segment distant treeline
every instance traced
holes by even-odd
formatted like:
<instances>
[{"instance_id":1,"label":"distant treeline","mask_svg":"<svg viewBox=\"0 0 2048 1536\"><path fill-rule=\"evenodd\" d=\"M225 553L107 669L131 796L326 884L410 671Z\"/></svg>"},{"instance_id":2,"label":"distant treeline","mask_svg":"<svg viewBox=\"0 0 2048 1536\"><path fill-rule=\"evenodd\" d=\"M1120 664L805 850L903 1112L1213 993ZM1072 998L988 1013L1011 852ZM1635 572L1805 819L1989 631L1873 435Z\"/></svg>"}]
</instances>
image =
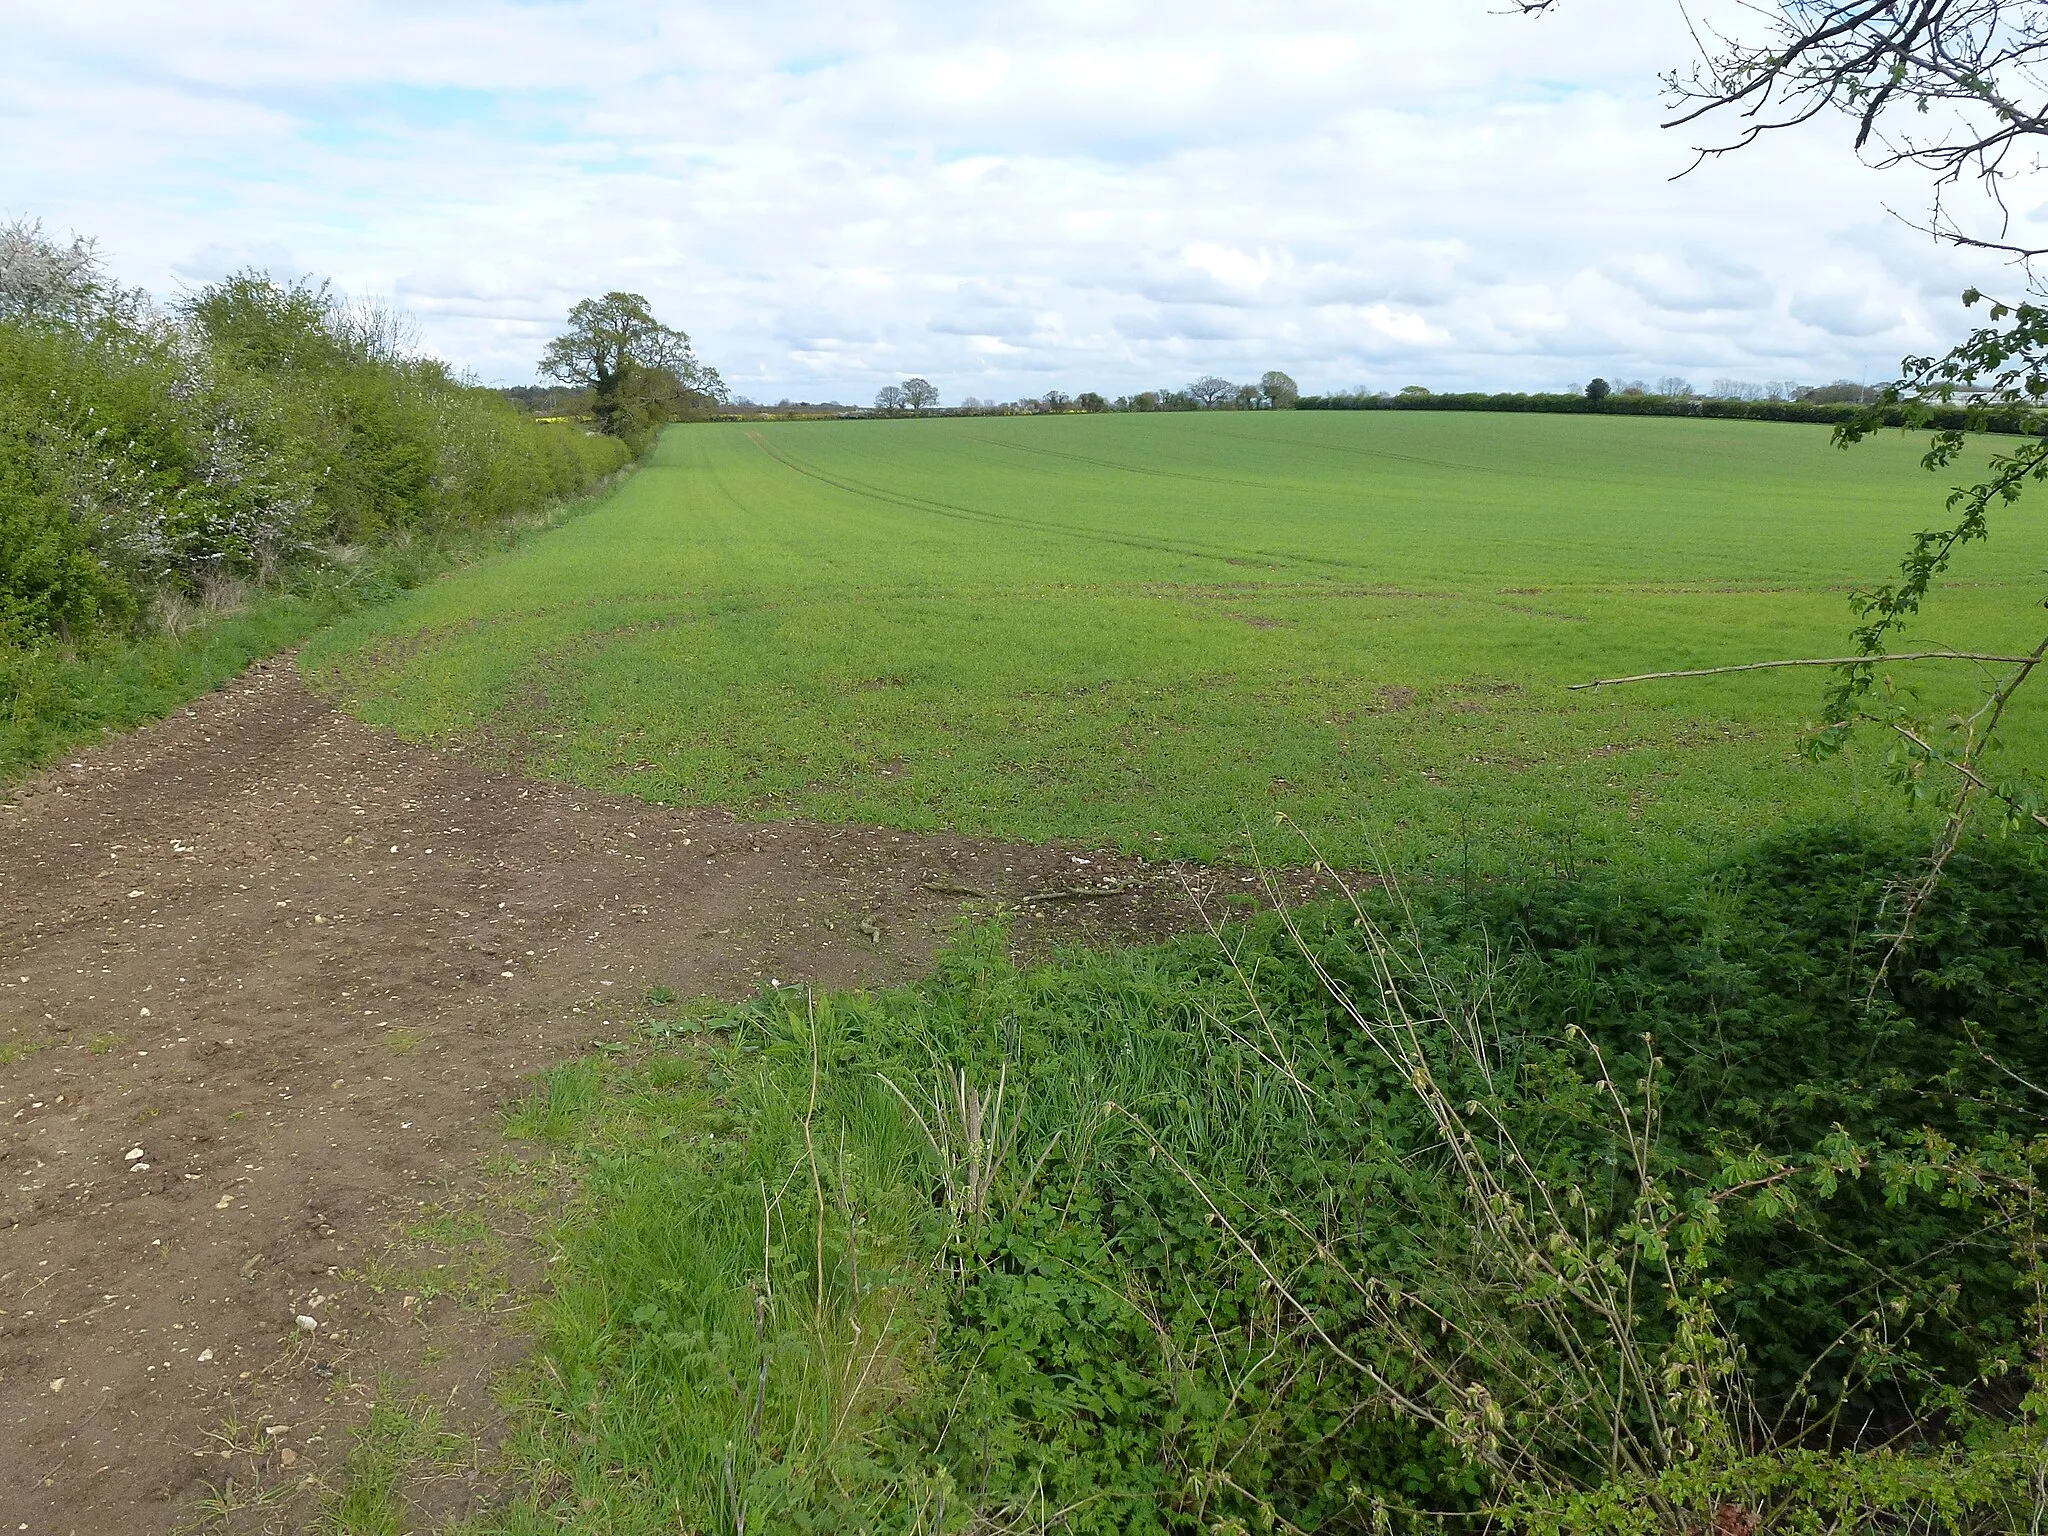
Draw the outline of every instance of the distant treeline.
<instances>
[{"instance_id":1,"label":"distant treeline","mask_svg":"<svg viewBox=\"0 0 2048 1536\"><path fill-rule=\"evenodd\" d=\"M1813 388L1784 381L1761 386L1720 379L1709 394L1697 394L1681 379L1662 380L1654 390L1638 383L1614 387L1599 379L1574 392L1438 393L1416 385L1391 394L1361 390L1329 395L1303 395L1287 374L1269 370L1257 384L1238 384L1208 375L1180 389L1151 390L1113 397L1091 390L1072 395L1057 389L1007 402L969 396L954 406L942 403L938 390L920 377L880 390L872 407L784 400L771 407L740 398L727 403L716 419L880 418L1272 410L1411 411L1469 411L1695 417L1840 425L1875 407L1886 426L1908 425L1909 413L1905 406L1882 406L1880 390L1845 380ZM2048 416L2022 407L1974 405L1968 401L1913 410L1912 425L2031 435L2048 431ZM529 389L505 391L528 410L573 412L579 403L567 392Z\"/></svg>"},{"instance_id":2,"label":"distant treeline","mask_svg":"<svg viewBox=\"0 0 2048 1536\"><path fill-rule=\"evenodd\" d=\"M956 405L943 405L939 389L918 376L879 390L872 407L851 406L836 402L803 402L786 399L769 406L742 397L726 400L716 419L729 421L766 418L783 419L1013 416L1017 415L1176 412L1211 410L1256 410L1292 407L1299 392L1294 380L1282 372L1268 370L1257 384L1239 384L1209 375L1178 389L1167 388L1111 397L1089 389L1074 395L1054 388L1039 396L1004 401L968 396ZM507 390L507 396L519 397L544 393L531 390Z\"/></svg>"},{"instance_id":3,"label":"distant treeline","mask_svg":"<svg viewBox=\"0 0 2048 1536\"><path fill-rule=\"evenodd\" d=\"M1449 411L1577 414L1720 418L1837 425L1863 415L1868 408L1854 403L1817 403L1809 401L1617 394L1595 399L1583 393L1436 393L1411 390L1398 394L1347 394L1299 397L1295 409L1350 411ZM1930 406L1909 424L2030 435L2041 434L2048 426L2040 412L2010 407L1975 408L1965 404ZM1909 425L1908 414L1902 405L1881 408L1880 417L1889 426Z\"/></svg>"},{"instance_id":4,"label":"distant treeline","mask_svg":"<svg viewBox=\"0 0 2048 1536\"><path fill-rule=\"evenodd\" d=\"M234 605L233 590L280 584L295 567L352 561L367 547L485 526L580 491L628 462L628 446L569 425L541 423L414 349L405 320L377 306L345 302L323 285L244 272L199 289L165 308L109 279L89 241L57 242L27 221L0 226L0 686L13 672L8 657L175 629L196 601L215 611Z\"/></svg>"},{"instance_id":5,"label":"distant treeline","mask_svg":"<svg viewBox=\"0 0 2048 1536\"><path fill-rule=\"evenodd\" d=\"M496 391L523 412L542 418L587 418L593 415L596 393L589 389L554 385L509 386Z\"/></svg>"}]
</instances>

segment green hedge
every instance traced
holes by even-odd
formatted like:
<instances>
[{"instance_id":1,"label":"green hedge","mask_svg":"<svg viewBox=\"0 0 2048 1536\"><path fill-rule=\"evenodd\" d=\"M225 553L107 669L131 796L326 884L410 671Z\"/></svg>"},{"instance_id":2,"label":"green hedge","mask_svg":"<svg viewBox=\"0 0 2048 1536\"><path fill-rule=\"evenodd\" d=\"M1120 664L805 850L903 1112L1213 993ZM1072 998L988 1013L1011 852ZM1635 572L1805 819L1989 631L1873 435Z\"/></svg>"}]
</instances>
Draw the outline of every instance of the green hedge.
<instances>
[{"instance_id":1,"label":"green hedge","mask_svg":"<svg viewBox=\"0 0 2048 1536\"><path fill-rule=\"evenodd\" d=\"M1852 404L1814 404L1792 401L1752 401L1654 396L1608 396L1596 402L1580 394L1544 393L1472 393L1386 396L1346 395L1301 397L1296 410L1425 411L1472 411L1714 418L1840 425L1863 415L1868 408ZM1884 426L1916 425L2034 435L2048 428L2038 413L2009 409L1978 412L1964 406L1942 406L1909 423L1902 407L1889 407L1880 414Z\"/></svg>"},{"instance_id":2,"label":"green hedge","mask_svg":"<svg viewBox=\"0 0 2048 1536\"><path fill-rule=\"evenodd\" d=\"M276 585L285 569L333 548L476 529L580 492L623 466L630 452L622 442L524 416L495 392L460 382L442 362L411 356L389 341L389 329L314 288L246 274L205 289L171 315L104 317L90 324L0 320L0 646L20 650L134 637L148 628L153 606L236 582Z\"/></svg>"}]
</instances>

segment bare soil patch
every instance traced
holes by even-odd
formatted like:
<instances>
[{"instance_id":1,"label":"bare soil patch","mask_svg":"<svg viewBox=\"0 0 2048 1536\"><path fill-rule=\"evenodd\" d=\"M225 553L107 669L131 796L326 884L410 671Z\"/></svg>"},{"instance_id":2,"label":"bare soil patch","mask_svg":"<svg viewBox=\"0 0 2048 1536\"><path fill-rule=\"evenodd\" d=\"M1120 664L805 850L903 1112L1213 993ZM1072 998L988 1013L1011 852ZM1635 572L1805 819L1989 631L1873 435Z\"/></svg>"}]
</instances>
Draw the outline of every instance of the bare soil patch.
<instances>
[{"instance_id":1,"label":"bare soil patch","mask_svg":"<svg viewBox=\"0 0 2048 1536\"><path fill-rule=\"evenodd\" d=\"M1196 920L1189 896L1255 889L1240 872L1163 867L1112 854L803 823L750 823L500 775L374 732L311 695L286 659L260 666L191 709L21 785L0 809L0 1501L8 1532L170 1531L237 1456L302 1473L341 1451L317 1432L338 1370L368 1380L387 1342L338 1296L406 1215L455 1201L498 1138L499 1110L534 1070L623 1032L645 988L737 998L773 981L859 987L918 975L965 903L986 896L1013 905L1019 945L1156 937ZM485 1392L495 1359L466 1361L471 1395Z\"/></svg>"}]
</instances>

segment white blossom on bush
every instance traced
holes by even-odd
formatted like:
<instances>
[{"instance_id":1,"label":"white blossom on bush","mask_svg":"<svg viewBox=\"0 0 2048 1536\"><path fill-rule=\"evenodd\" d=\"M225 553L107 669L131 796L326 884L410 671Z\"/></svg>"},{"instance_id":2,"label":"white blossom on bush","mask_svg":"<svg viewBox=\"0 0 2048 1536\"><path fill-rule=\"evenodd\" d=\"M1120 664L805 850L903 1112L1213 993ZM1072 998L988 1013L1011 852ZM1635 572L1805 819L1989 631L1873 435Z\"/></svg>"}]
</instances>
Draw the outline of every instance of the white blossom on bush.
<instances>
[{"instance_id":1,"label":"white blossom on bush","mask_svg":"<svg viewBox=\"0 0 2048 1536\"><path fill-rule=\"evenodd\" d=\"M141 319L147 302L140 289L124 289L107 277L94 240L75 235L67 245L46 234L40 221L22 218L0 224L0 321L56 324L78 329L98 328L110 322L131 323Z\"/></svg>"}]
</instances>

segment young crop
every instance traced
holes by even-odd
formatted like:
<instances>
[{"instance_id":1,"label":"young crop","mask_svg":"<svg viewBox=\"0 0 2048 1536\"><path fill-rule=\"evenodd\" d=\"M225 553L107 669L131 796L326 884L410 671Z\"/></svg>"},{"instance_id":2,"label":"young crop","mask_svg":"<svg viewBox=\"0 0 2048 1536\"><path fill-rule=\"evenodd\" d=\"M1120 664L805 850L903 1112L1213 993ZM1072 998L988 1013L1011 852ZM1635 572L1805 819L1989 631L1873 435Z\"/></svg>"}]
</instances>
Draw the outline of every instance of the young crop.
<instances>
[{"instance_id":1,"label":"young crop","mask_svg":"<svg viewBox=\"0 0 2048 1536\"><path fill-rule=\"evenodd\" d=\"M870 421L693 425L673 430L625 494L524 560L477 571L317 642L307 669L371 720L413 736L486 740L526 769L668 803L713 804L750 816L796 816L1124 846L1154 857L1241 858L1243 826L1283 809L1343 868L1369 864L1377 841L1396 863L1488 878L1531 863L1690 863L1742 831L1852 803L1885 820L1905 814L1874 770L1875 740L1819 765L1787 751L1813 713L1811 681L1795 672L1712 679L1684 690L1567 690L1590 675L1742 661L1789 642L1839 656L1842 571L1881 572L1923 513L1911 446L1887 440L1848 458L1829 452L1824 429L1717 421L1265 412L935 419L908 430ZM1997 633L2039 534L2015 527L2010 561L1995 568L1962 551L1951 621ZM2022 696L2002 728L2014 766L2040 758L2045 717ZM1952 663L1923 684L1929 708L1968 705L1965 666ZM505 699L547 700L542 716L502 717Z\"/></svg>"}]
</instances>

